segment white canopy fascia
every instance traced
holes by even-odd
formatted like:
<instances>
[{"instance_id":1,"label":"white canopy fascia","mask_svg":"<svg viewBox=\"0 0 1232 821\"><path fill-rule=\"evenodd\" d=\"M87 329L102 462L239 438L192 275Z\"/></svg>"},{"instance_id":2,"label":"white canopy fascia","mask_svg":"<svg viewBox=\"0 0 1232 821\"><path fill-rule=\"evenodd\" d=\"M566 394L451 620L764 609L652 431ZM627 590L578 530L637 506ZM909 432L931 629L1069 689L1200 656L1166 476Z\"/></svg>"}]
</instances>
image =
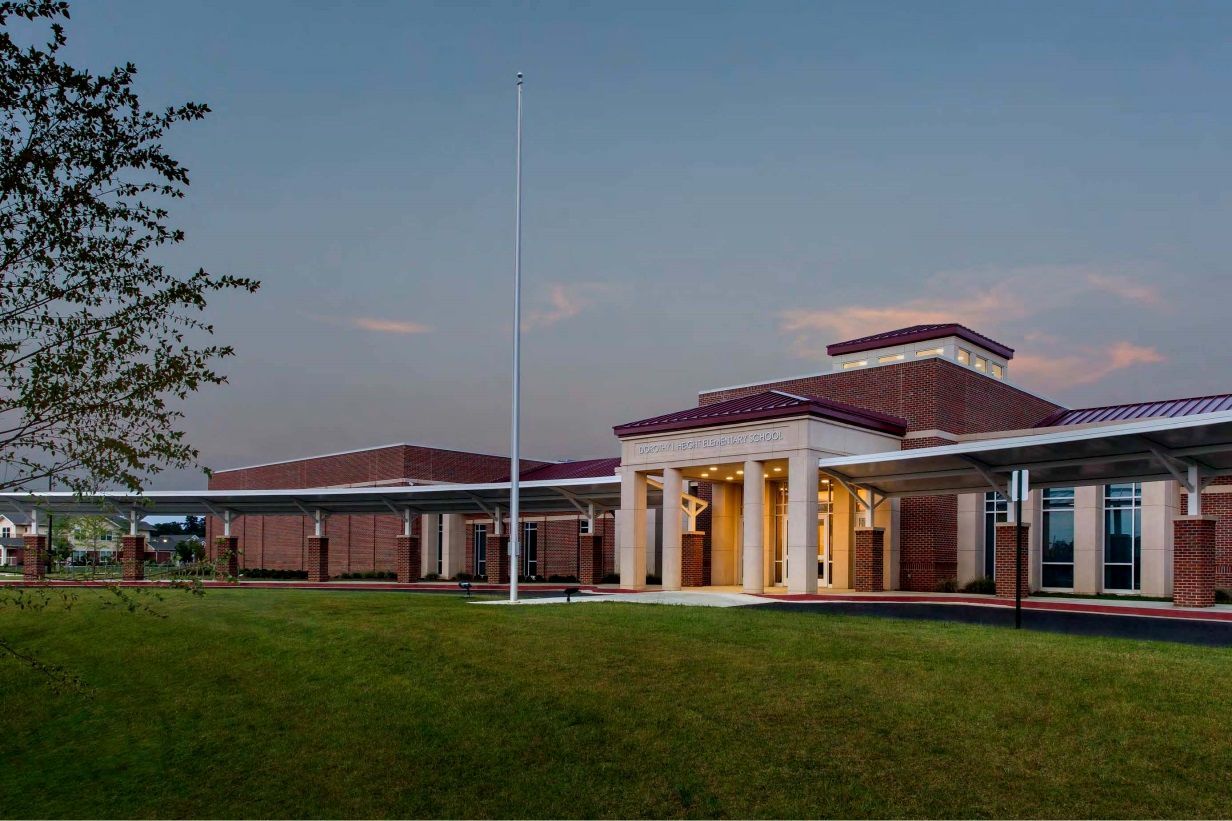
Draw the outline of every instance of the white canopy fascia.
<instances>
[{"instance_id":1,"label":"white canopy fascia","mask_svg":"<svg viewBox=\"0 0 1232 821\"><path fill-rule=\"evenodd\" d=\"M1011 471L1023 468L1031 470L1031 487L1048 488L1165 480L1176 480L1188 489L1195 477L1201 487L1214 476L1232 473L1232 412L1222 411L1185 417L1164 417L1073 429L1060 427L996 438L978 438L952 445L821 459L819 469L854 486L870 489L881 495L896 497L982 492L995 489L1005 494Z\"/></svg>"},{"instance_id":2,"label":"white canopy fascia","mask_svg":"<svg viewBox=\"0 0 1232 821\"><path fill-rule=\"evenodd\" d=\"M66 514L96 514L137 508L144 515L247 515L299 515L319 511L328 514L452 513L491 514L497 506L508 507L510 482L493 483L250 490L153 491L137 494L125 492L105 492L83 497L69 492L28 493L0 493L0 510L39 511ZM620 506L620 476L528 481L519 483L522 513L559 512L573 507L572 500L588 505L593 503L600 512Z\"/></svg>"}]
</instances>

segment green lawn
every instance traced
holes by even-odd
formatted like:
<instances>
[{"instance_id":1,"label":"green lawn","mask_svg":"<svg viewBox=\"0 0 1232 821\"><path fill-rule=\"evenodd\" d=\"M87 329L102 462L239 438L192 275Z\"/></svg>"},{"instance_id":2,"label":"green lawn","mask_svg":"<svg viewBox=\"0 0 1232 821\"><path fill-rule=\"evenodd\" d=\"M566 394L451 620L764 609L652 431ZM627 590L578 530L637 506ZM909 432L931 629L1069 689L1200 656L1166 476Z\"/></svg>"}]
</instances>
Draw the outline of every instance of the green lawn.
<instances>
[{"instance_id":1,"label":"green lawn","mask_svg":"<svg viewBox=\"0 0 1232 821\"><path fill-rule=\"evenodd\" d=\"M47 694L36 674L11 662L0 664L0 782L4 816L45 816L1230 816L1232 811L1232 651L1085 638L959 625L757 611L615 605L488 607L441 595L248 590L169 595L163 620L101 607L102 592L86 592L70 612L0 611L0 635L74 668L94 686L93 696Z\"/></svg>"}]
</instances>

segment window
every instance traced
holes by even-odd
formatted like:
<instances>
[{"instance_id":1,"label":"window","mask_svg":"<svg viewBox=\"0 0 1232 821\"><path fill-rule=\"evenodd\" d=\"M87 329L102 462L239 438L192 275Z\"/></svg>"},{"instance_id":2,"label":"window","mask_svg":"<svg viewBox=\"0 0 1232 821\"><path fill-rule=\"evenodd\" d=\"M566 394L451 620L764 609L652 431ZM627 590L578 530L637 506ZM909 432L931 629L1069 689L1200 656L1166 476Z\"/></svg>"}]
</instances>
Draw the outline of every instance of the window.
<instances>
[{"instance_id":1,"label":"window","mask_svg":"<svg viewBox=\"0 0 1232 821\"><path fill-rule=\"evenodd\" d=\"M988 360L983 357L977 356L975 359L975 369L986 373L988 366Z\"/></svg>"},{"instance_id":2,"label":"window","mask_svg":"<svg viewBox=\"0 0 1232 821\"><path fill-rule=\"evenodd\" d=\"M898 354L894 354L879 356L877 360L879 364L885 364L903 360L906 356L900 353Z\"/></svg>"},{"instance_id":3,"label":"window","mask_svg":"<svg viewBox=\"0 0 1232 821\"><path fill-rule=\"evenodd\" d=\"M1114 591L1136 591L1140 589L1141 532L1141 483L1106 485L1104 491L1105 528L1104 533L1104 589Z\"/></svg>"},{"instance_id":4,"label":"window","mask_svg":"<svg viewBox=\"0 0 1232 821\"><path fill-rule=\"evenodd\" d=\"M1008 518L1008 503L1005 497L999 493L993 492L986 492L984 506L984 557L985 577L995 578L995 558L996 524L1006 522Z\"/></svg>"},{"instance_id":5,"label":"window","mask_svg":"<svg viewBox=\"0 0 1232 821\"><path fill-rule=\"evenodd\" d=\"M529 578L538 575L537 549L538 545L538 522L522 522L522 537L520 549L522 560L523 574Z\"/></svg>"},{"instance_id":6,"label":"window","mask_svg":"<svg viewBox=\"0 0 1232 821\"><path fill-rule=\"evenodd\" d=\"M435 572L439 575L444 574L443 563L444 533L444 519L443 515L438 515L437 520L436 548L435 555Z\"/></svg>"},{"instance_id":7,"label":"window","mask_svg":"<svg viewBox=\"0 0 1232 821\"><path fill-rule=\"evenodd\" d=\"M958 348L957 351L956 358L959 363L965 365L970 365L971 359L971 352L962 348Z\"/></svg>"},{"instance_id":8,"label":"window","mask_svg":"<svg viewBox=\"0 0 1232 821\"><path fill-rule=\"evenodd\" d=\"M842 367L844 370L864 367L868 364L868 360L860 360L856 361L851 361L843 363Z\"/></svg>"},{"instance_id":9,"label":"window","mask_svg":"<svg viewBox=\"0 0 1232 821\"><path fill-rule=\"evenodd\" d=\"M583 517L579 519L579 526L578 531L580 535L590 535L591 531L590 526L590 521L588 517Z\"/></svg>"},{"instance_id":10,"label":"window","mask_svg":"<svg viewBox=\"0 0 1232 821\"><path fill-rule=\"evenodd\" d=\"M1001 364L993 363L991 365L991 375L997 379L1004 379L1004 368Z\"/></svg>"},{"instance_id":11,"label":"window","mask_svg":"<svg viewBox=\"0 0 1232 821\"><path fill-rule=\"evenodd\" d=\"M915 355L916 357L937 356L943 355L944 349L940 347L930 349L917 351Z\"/></svg>"},{"instance_id":12,"label":"window","mask_svg":"<svg viewBox=\"0 0 1232 821\"><path fill-rule=\"evenodd\" d=\"M486 576L486 547L487 525L477 524L473 528L473 535L472 539L473 551L473 560L474 572L476 576Z\"/></svg>"},{"instance_id":13,"label":"window","mask_svg":"<svg viewBox=\"0 0 1232 821\"><path fill-rule=\"evenodd\" d=\"M6 526L0 529L0 538L11 538L11 527Z\"/></svg>"},{"instance_id":14,"label":"window","mask_svg":"<svg viewBox=\"0 0 1232 821\"><path fill-rule=\"evenodd\" d=\"M1051 488L1043 490L1042 507L1042 570L1041 585L1045 588L1072 589L1074 585L1074 488Z\"/></svg>"}]
</instances>

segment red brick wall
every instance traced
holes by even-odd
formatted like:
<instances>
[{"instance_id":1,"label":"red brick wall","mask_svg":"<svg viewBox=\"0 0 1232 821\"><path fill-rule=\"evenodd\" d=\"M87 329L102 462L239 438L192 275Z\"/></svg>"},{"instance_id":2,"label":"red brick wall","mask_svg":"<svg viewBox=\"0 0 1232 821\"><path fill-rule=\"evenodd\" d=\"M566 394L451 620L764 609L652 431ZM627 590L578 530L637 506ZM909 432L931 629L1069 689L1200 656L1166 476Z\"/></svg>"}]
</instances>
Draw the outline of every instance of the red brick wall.
<instances>
[{"instance_id":1,"label":"red brick wall","mask_svg":"<svg viewBox=\"0 0 1232 821\"><path fill-rule=\"evenodd\" d=\"M710 577L706 534L698 532L689 532L681 534L682 569L681 574L681 587L700 587L709 585Z\"/></svg>"},{"instance_id":2,"label":"red brick wall","mask_svg":"<svg viewBox=\"0 0 1232 821\"><path fill-rule=\"evenodd\" d=\"M580 524L584 517L578 516L563 518L547 518L543 516L522 516L522 522L538 522L538 573L545 578L555 575L580 578L579 562L589 537L580 533ZM610 513L599 517L597 530L602 537L602 561L599 577L615 572L615 537L614 518ZM475 522L469 522L466 529L466 544L465 571L472 575L476 574L473 549ZM487 534L493 533L491 523L487 522Z\"/></svg>"}]
</instances>

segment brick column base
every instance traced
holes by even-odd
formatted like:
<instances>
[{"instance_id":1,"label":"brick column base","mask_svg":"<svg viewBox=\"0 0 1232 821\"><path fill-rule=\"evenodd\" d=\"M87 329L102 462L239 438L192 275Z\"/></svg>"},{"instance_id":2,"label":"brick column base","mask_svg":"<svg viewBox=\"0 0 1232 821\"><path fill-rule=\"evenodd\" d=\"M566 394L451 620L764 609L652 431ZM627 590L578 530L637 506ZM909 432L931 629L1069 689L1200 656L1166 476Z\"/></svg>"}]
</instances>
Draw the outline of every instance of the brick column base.
<instances>
[{"instance_id":1,"label":"brick column base","mask_svg":"<svg viewBox=\"0 0 1232 821\"><path fill-rule=\"evenodd\" d=\"M878 527L857 527L854 534L853 569L853 587L856 591L867 592L879 592L884 590L884 543L885 529Z\"/></svg>"},{"instance_id":2,"label":"brick column base","mask_svg":"<svg viewBox=\"0 0 1232 821\"><path fill-rule=\"evenodd\" d=\"M230 536L220 536L215 538L215 556L216 560L215 575L227 580L233 580L237 578L239 573L239 556L238 537Z\"/></svg>"},{"instance_id":3,"label":"brick column base","mask_svg":"<svg viewBox=\"0 0 1232 821\"><path fill-rule=\"evenodd\" d=\"M578 577L581 584L592 585L599 584L603 576L603 536L599 534L579 536L579 564Z\"/></svg>"},{"instance_id":4,"label":"brick column base","mask_svg":"<svg viewBox=\"0 0 1232 821\"><path fill-rule=\"evenodd\" d=\"M38 535L26 535L23 539L24 544L23 557L23 580L28 581L43 581L46 577L46 562L48 541L46 536Z\"/></svg>"},{"instance_id":5,"label":"brick column base","mask_svg":"<svg viewBox=\"0 0 1232 821\"><path fill-rule=\"evenodd\" d=\"M1017 534L1021 531L1022 547L1021 580L1023 598L1028 597L1030 592L1029 575L1029 564L1030 544L1028 523L1017 524L1010 522L1002 522L995 525L995 575L996 597L1016 599L1016 584L1015 563Z\"/></svg>"},{"instance_id":6,"label":"brick column base","mask_svg":"<svg viewBox=\"0 0 1232 821\"><path fill-rule=\"evenodd\" d=\"M1210 515L1180 516L1173 519L1174 536L1173 559L1173 601L1176 606L1207 607L1215 604L1215 540L1217 517Z\"/></svg>"},{"instance_id":7,"label":"brick column base","mask_svg":"<svg viewBox=\"0 0 1232 821\"><path fill-rule=\"evenodd\" d=\"M122 580L127 581L144 580L144 569L146 540L144 536L137 536L127 535L122 537L122 549L123 553L122 570Z\"/></svg>"},{"instance_id":8,"label":"brick column base","mask_svg":"<svg viewBox=\"0 0 1232 821\"><path fill-rule=\"evenodd\" d=\"M400 535L396 537L396 574L398 583L411 583L419 580L421 564L420 537Z\"/></svg>"},{"instance_id":9,"label":"brick column base","mask_svg":"<svg viewBox=\"0 0 1232 821\"><path fill-rule=\"evenodd\" d=\"M682 587L699 587L707 585L704 549L705 533L696 531L681 533L682 563L681 583Z\"/></svg>"},{"instance_id":10,"label":"brick column base","mask_svg":"<svg viewBox=\"0 0 1232 821\"><path fill-rule=\"evenodd\" d=\"M325 582L329 580L329 536L307 536L307 555L306 566L309 582Z\"/></svg>"},{"instance_id":11,"label":"brick column base","mask_svg":"<svg viewBox=\"0 0 1232 821\"><path fill-rule=\"evenodd\" d=\"M504 535L488 534L485 542L487 582L494 584L504 584L509 582L509 537Z\"/></svg>"}]
</instances>

